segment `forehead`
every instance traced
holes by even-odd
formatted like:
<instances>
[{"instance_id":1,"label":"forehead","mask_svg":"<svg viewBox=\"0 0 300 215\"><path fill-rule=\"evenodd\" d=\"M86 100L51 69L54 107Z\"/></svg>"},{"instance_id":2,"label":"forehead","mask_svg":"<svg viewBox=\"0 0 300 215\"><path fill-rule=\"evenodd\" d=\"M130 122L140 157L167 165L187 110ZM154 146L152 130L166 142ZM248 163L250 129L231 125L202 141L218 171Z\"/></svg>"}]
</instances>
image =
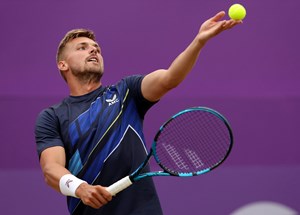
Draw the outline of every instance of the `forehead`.
<instances>
[{"instance_id":1,"label":"forehead","mask_svg":"<svg viewBox=\"0 0 300 215\"><path fill-rule=\"evenodd\" d=\"M79 38L75 38L67 43L66 46L67 47L75 47L82 44L95 46L99 47L98 43L95 41L93 41L93 40L86 37L77 37Z\"/></svg>"}]
</instances>

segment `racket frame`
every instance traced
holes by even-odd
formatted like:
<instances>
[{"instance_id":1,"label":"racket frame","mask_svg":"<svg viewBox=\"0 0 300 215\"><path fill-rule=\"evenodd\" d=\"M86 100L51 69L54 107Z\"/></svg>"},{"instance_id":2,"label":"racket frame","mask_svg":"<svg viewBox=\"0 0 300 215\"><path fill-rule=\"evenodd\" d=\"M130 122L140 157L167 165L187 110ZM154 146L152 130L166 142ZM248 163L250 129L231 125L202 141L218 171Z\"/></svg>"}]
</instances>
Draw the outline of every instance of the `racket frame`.
<instances>
[{"instance_id":1,"label":"racket frame","mask_svg":"<svg viewBox=\"0 0 300 215\"><path fill-rule=\"evenodd\" d=\"M164 123L156 134L153 141L150 151L145 160L129 177L132 182L134 182L146 177L161 176L169 176L188 177L200 175L208 172L214 169L220 165L226 160L230 153L232 149L233 143L233 135L231 127L229 123L225 117L217 111L207 107L193 107L181 111L173 116ZM199 111L205 111L210 113L216 116L223 121L229 132L230 140L230 144L226 153L224 157L217 163L212 167L200 171L188 173L181 173L179 172L177 173L171 170L170 170L163 165L162 165L160 160L156 153L156 147L159 136L167 125L173 120L183 114L188 112L195 111ZM149 172L141 174L139 174L149 161L151 156L153 156L156 162L163 170L164 171Z\"/></svg>"},{"instance_id":2,"label":"racket frame","mask_svg":"<svg viewBox=\"0 0 300 215\"><path fill-rule=\"evenodd\" d=\"M115 195L122 190L128 187L135 182L142 179L147 177L162 176L169 176L188 177L195 176L207 173L214 169L224 162L229 155L232 149L233 143L233 135L231 127L229 123L225 117L217 111L210 108L204 107L193 107L181 111L173 116L162 125L159 130L156 134L152 143L149 153L144 161L134 172L113 184L106 189L113 195ZM167 125L173 120L183 114L189 112L193 111L197 111L197 110L201 111L205 111L210 113L216 116L223 121L228 130L230 138L230 144L226 153L222 159L212 167L199 171L195 172L185 173L175 172L170 170L163 165L160 160L156 153L156 147L159 136ZM151 157L153 156L157 164L161 167L163 171L157 171L144 173L140 174L140 173L148 163Z\"/></svg>"}]
</instances>

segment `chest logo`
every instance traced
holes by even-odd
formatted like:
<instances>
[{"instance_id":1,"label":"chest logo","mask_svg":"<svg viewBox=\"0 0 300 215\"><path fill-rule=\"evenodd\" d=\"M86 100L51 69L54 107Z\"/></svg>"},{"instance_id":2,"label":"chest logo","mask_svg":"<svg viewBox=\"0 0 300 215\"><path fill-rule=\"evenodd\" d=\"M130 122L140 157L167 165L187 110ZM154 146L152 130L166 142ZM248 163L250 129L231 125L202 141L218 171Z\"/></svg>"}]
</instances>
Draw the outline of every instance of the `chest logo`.
<instances>
[{"instance_id":1,"label":"chest logo","mask_svg":"<svg viewBox=\"0 0 300 215\"><path fill-rule=\"evenodd\" d=\"M110 106L114 104L119 102L119 99L118 99L116 94L114 95L113 96L111 99L106 99L106 101L109 105Z\"/></svg>"}]
</instances>

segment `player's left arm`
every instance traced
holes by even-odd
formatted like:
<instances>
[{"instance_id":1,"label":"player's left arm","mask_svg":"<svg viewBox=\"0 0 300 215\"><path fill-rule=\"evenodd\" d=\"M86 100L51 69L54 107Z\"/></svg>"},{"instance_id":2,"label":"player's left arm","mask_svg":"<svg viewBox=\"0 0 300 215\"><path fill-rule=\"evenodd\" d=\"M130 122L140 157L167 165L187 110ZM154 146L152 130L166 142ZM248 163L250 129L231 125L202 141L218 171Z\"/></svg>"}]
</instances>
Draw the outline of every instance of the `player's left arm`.
<instances>
[{"instance_id":1,"label":"player's left arm","mask_svg":"<svg viewBox=\"0 0 300 215\"><path fill-rule=\"evenodd\" d=\"M202 49L205 45L207 41L225 30L229 29L242 22L243 21L227 20L220 20L225 16L225 12L223 11L217 14L213 17L209 19L202 24L198 33L194 39L184 51L178 55L176 59L171 64L168 69L160 69L153 72L145 76L142 82L142 93L144 97L150 101L157 101L165 94L170 90L174 88L180 84L190 72L194 66L197 60Z\"/></svg>"}]
</instances>

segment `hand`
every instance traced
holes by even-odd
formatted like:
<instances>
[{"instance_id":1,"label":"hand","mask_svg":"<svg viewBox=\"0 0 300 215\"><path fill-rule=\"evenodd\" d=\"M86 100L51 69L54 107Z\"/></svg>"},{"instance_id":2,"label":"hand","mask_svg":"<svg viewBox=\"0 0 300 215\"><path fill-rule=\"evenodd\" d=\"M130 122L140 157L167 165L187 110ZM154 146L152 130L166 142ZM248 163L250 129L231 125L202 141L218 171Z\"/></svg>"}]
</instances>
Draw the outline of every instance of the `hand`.
<instances>
[{"instance_id":1,"label":"hand","mask_svg":"<svg viewBox=\"0 0 300 215\"><path fill-rule=\"evenodd\" d=\"M77 189L76 192L76 196L77 196L81 199L84 204L92 207L96 209L97 209L108 203L108 202L112 200L112 195L103 187L99 185L90 185L86 183L82 183Z\"/></svg>"},{"instance_id":2,"label":"hand","mask_svg":"<svg viewBox=\"0 0 300 215\"><path fill-rule=\"evenodd\" d=\"M218 13L213 17L204 22L201 26L199 31L198 36L199 41L206 43L207 41L220 33L225 30L230 29L238 24L240 24L243 22L240 20L220 20L225 16L225 12L223 11L222 11Z\"/></svg>"}]
</instances>

